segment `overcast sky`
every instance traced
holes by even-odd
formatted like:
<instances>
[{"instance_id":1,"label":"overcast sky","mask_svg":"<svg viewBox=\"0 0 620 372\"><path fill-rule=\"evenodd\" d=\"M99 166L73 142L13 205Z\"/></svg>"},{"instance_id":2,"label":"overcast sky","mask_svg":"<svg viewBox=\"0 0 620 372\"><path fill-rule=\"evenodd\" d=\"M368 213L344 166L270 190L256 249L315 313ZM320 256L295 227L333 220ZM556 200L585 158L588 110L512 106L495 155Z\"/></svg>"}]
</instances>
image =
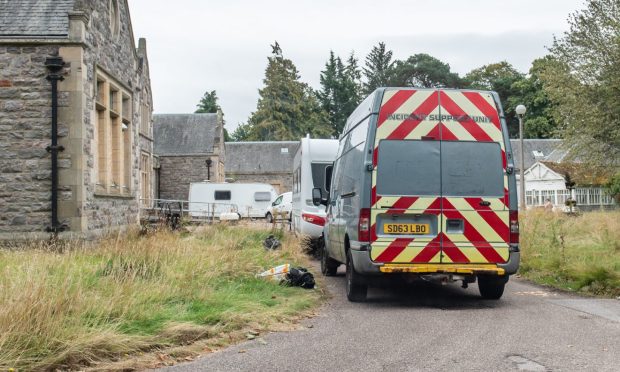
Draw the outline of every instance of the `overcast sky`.
<instances>
[{"instance_id":1,"label":"overcast sky","mask_svg":"<svg viewBox=\"0 0 620 372\"><path fill-rule=\"evenodd\" d=\"M255 110L271 44L277 39L286 58L291 59L300 71L301 79L319 89L319 76L331 49L344 58L354 50L361 64L372 47L383 40L399 60L417 53L427 53L449 64L454 71L462 75L485 64L506 60L522 72L527 72L533 59L545 55L554 35L559 36L568 28L566 16L584 7L583 0L380 0L259 0L129 0L135 38L146 37L156 113L194 113L197 103L205 91L216 90L227 121L226 127L231 132Z\"/></svg>"}]
</instances>

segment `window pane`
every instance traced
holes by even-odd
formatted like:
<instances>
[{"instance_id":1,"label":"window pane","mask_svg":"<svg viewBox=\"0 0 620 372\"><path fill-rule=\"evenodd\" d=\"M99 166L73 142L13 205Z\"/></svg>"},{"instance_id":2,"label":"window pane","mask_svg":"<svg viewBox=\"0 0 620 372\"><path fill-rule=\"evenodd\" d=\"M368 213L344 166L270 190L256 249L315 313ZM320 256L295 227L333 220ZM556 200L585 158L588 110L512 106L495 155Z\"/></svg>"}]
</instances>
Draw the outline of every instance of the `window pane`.
<instances>
[{"instance_id":1,"label":"window pane","mask_svg":"<svg viewBox=\"0 0 620 372\"><path fill-rule=\"evenodd\" d=\"M442 179L444 196L479 196L483 197L492 196L502 197L504 193L503 170L500 143L488 142L442 141Z\"/></svg>"},{"instance_id":2,"label":"window pane","mask_svg":"<svg viewBox=\"0 0 620 372\"><path fill-rule=\"evenodd\" d=\"M424 195L440 195L440 156L439 141L395 140L382 140L379 145L377 172L377 195L407 195L411 196Z\"/></svg>"},{"instance_id":3,"label":"window pane","mask_svg":"<svg viewBox=\"0 0 620 372\"><path fill-rule=\"evenodd\" d=\"M314 188L321 188L323 195L327 195L327 191L324 187L325 173L325 168L331 164L312 163L311 166L313 185Z\"/></svg>"},{"instance_id":4,"label":"window pane","mask_svg":"<svg viewBox=\"0 0 620 372\"><path fill-rule=\"evenodd\" d=\"M271 199L271 193L267 192L256 192L254 195L255 202L256 201L270 201Z\"/></svg>"},{"instance_id":5,"label":"window pane","mask_svg":"<svg viewBox=\"0 0 620 372\"><path fill-rule=\"evenodd\" d=\"M215 200L231 200L231 191L215 191Z\"/></svg>"}]
</instances>

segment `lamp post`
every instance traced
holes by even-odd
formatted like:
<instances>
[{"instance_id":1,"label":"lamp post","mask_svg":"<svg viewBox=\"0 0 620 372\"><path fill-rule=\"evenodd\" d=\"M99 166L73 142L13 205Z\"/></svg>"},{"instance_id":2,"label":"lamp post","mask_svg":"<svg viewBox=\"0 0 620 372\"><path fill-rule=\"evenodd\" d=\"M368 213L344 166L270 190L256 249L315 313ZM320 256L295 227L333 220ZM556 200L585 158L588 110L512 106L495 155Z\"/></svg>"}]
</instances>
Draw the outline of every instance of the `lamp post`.
<instances>
[{"instance_id":1,"label":"lamp post","mask_svg":"<svg viewBox=\"0 0 620 372\"><path fill-rule=\"evenodd\" d=\"M210 169L212 165L212 161L211 158L207 158L209 159L206 159L206 165L208 173L207 176L207 181L210 181Z\"/></svg>"},{"instance_id":2,"label":"lamp post","mask_svg":"<svg viewBox=\"0 0 620 372\"><path fill-rule=\"evenodd\" d=\"M526 107L520 103L515 110L517 115L519 119L519 128L520 150L520 168L520 205L522 210L526 210L525 186L524 169L525 165L524 156L523 128L523 117L526 112Z\"/></svg>"}]
</instances>

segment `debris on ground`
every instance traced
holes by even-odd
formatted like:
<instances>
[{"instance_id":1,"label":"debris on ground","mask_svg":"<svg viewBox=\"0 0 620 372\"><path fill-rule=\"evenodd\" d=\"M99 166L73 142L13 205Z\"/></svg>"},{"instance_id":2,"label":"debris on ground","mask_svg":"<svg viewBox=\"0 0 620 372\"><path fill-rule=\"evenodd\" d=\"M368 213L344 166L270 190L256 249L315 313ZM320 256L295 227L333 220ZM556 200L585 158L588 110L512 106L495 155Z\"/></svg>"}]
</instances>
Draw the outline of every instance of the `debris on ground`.
<instances>
[{"instance_id":1,"label":"debris on ground","mask_svg":"<svg viewBox=\"0 0 620 372\"><path fill-rule=\"evenodd\" d=\"M313 289L315 285L315 282L313 274L309 272L306 268L300 267L296 267L290 268L289 272L286 276L286 281L289 286L298 286L307 289Z\"/></svg>"},{"instance_id":2,"label":"debris on ground","mask_svg":"<svg viewBox=\"0 0 620 372\"><path fill-rule=\"evenodd\" d=\"M263 245L267 250L274 250L280 248L281 244L281 243L274 235L270 235L264 240Z\"/></svg>"},{"instance_id":3,"label":"debris on ground","mask_svg":"<svg viewBox=\"0 0 620 372\"><path fill-rule=\"evenodd\" d=\"M284 285L293 286L298 286L307 289L313 289L315 285L314 275L305 268L301 267L293 267L289 264L283 264L265 271L259 274L257 276L272 280Z\"/></svg>"},{"instance_id":4,"label":"debris on ground","mask_svg":"<svg viewBox=\"0 0 620 372\"><path fill-rule=\"evenodd\" d=\"M286 279L286 275L290 269L290 264L284 264L272 268L261 273L257 276L265 278L270 279L279 283Z\"/></svg>"}]
</instances>

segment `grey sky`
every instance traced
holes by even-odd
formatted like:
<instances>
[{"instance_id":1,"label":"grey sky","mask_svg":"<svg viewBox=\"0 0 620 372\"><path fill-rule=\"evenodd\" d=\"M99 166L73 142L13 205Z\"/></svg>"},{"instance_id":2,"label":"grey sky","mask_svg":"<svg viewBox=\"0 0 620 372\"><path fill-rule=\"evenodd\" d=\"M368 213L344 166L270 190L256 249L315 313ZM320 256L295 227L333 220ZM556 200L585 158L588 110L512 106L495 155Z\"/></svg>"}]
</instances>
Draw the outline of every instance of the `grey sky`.
<instances>
[{"instance_id":1,"label":"grey sky","mask_svg":"<svg viewBox=\"0 0 620 372\"><path fill-rule=\"evenodd\" d=\"M527 72L533 59L544 55L554 36L559 36L568 29L567 20L569 14L584 7L583 0L426 0L381 0L312 1L300 0L221 0L130 0L134 35L147 38L156 113L180 113L193 112L198 101L206 90L216 90L227 121L227 127L230 132L255 109L271 45L277 39L286 56L296 64L302 80L319 89L319 75L331 50L344 58L354 50L362 65L365 55L380 41L384 41L399 60L416 53L427 53L447 63L461 75L485 64L506 60L523 72Z\"/></svg>"}]
</instances>

